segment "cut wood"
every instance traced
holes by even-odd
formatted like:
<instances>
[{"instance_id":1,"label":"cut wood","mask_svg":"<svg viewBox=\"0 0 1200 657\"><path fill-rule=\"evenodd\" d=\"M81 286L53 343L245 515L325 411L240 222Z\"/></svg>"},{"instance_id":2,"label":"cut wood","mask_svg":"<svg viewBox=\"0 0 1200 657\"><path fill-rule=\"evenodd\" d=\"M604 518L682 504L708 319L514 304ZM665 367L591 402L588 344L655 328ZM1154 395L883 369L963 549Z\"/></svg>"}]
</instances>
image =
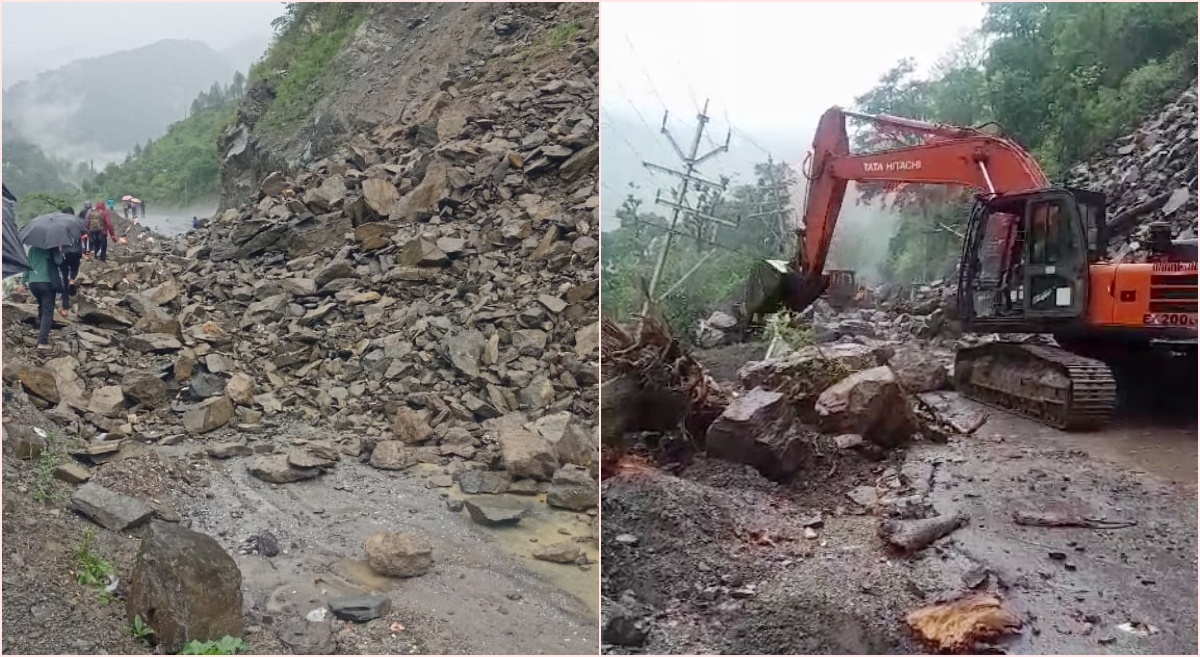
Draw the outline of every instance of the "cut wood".
<instances>
[{"instance_id":1,"label":"cut wood","mask_svg":"<svg viewBox=\"0 0 1200 657\"><path fill-rule=\"evenodd\" d=\"M889 520L880 521L879 536L891 546L907 553L917 552L965 525L969 519L967 515L961 512L946 514L926 519L909 521Z\"/></svg>"}]
</instances>

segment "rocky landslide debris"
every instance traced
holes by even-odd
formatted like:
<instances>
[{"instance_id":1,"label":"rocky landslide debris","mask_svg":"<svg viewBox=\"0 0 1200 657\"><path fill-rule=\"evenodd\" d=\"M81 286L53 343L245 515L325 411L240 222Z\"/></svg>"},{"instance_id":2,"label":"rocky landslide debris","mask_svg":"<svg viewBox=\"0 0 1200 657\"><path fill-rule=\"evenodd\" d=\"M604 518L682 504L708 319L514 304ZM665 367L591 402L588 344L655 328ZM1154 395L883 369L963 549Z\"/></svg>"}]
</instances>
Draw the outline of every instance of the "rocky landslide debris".
<instances>
[{"instance_id":1,"label":"rocky landslide debris","mask_svg":"<svg viewBox=\"0 0 1200 657\"><path fill-rule=\"evenodd\" d=\"M1068 180L1070 186L1102 192L1106 197L1110 256L1134 260L1146 252L1147 227L1155 221L1170 224L1172 235L1177 239L1197 239L1197 81L1193 82L1176 100L1145 120L1136 130L1111 144L1093 159L1070 170Z\"/></svg>"},{"instance_id":2,"label":"rocky landslide debris","mask_svg":"<svg viewBox=\"0 0 1200 657\"><path fill-rule=\"evenodd\" d=\"M339 452L381 469L407 472L421 464L440 466L450 478L472 470L502 473L519 493L550 491L557 504L577 511L596 503L576 490L598 475L598 199L597 69L593 43L576 42L565 61L529 75L504 62L465 81L451 80L419 109L351 136L343 147L301 169L266 174L249 203L225 211L189 235L125 253L87 270L76 318L63 324L50 359L15 340L5 350L4 377L88 442L89 457L120 452L123 442L208 442L213 458L249 458L246 468L255 477L279 485L314 478L335 467ZM330 445L320 454L289 431L294 422L328 432ZM4 303L5 321L30 323L34 307L18 300ZM568 483L552 481L567 465L581 469ZM498 490L494 482L479 485L480 493Z\"/></svg>"},{"instance_id":3,"label":"rocky landslide debris","mask_svg":"<svg viewBox=\"0 0 1200 657\"><path fill-rule=\"evenodd\" d=\"M253 129L270 89L252 88L233 129L221 139L222 170L241 169L235 203L184 237L166 238L117 222L140 237L102 263L87 263L71 318L56 317L52 350L33 349L36 307L26 295L7 297L3 305L5 399L38 407L47 432L4 431L22 459L36 459L61 438L74 462L59 465L54 476L80 486L72 499L73 508L106 529L145 532L129 604L175 653L183 640L242 636L241 578L210 550L213 541L150 519L184 520L139 487L133 459L147 455L178 463L212 457L212 464L187 463L188 475L213 467L254 488L320 486L313 480L346 468L378 468L381 476L424 478L427 487L449 489L458 480L474 500L446 504L466 521L503 525L551 508L535 496L546 494L558 508L591 512L589 548L597 541L599 212L598 48L586 5L427 8L439 21L473 19L482 11L497 19L496 41L475 39L468 25L430 60L424 19L391 32L364 24L354 41L398 39L408 75L368 54L370 74L395 76L388 102L370 94L347 94L336 103L358 105L345 135L327 129L325 117L293 135L309 142L302 157L260 157L251 152L268 137ZM328 654L349 648L338 622L283 618L274 612L246 617L297 654ZM434 547L408 533L373 535L362 548L373 571L391 577L419 577L432 567ZM387 598L357 596L330 602L331 615L359 623L390 613ZM259 529L240 543L240 552L270 558L289 553L292 537ZM578 544L553 545L540 558L574 564L587 557ZM521 506L509 505L498 493L523 494ZM365 53L346 47L338 65ZM205 499L190 487L177 493ZM379 13L402 11L380 4Z\"/></svg>"}]
</instances>

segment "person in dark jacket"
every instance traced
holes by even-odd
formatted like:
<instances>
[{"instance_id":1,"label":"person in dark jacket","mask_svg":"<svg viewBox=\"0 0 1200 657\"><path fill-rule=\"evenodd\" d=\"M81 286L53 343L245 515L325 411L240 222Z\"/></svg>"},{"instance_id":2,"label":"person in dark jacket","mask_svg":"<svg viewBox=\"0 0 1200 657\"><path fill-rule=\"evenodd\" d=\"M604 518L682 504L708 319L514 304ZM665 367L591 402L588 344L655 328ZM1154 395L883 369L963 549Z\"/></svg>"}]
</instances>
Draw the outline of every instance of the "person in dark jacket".
<instances>
[{"instance_id":1,"label":"person in dark jacket","mask_svg":"<svg viewBox=\"0 0 1200 657\"><path fill-rule=\"evenodd\" d=\"M49 338L53 322L55 299L62 287L59 275L59 269L62 262L60 251L29 247L28 258L31 269L22 276L22 283L37 301L39 326L38 349L50 349Z\"/></svg>"},{"instance_id":2,"label":"person in dark jacket","mask_svg":"<svg viewBox=\"0 0 1200 657\"><path fill-rule=\"evenodd\" d=\"M75 283L79 271L84 249L83 245L80 241L70 245L62 247L61 251L63 260L59 272L62 285L62 308L59 315L66 317L70 308L70 297L76 294L77 289ZM74 209L67 207L59 210L65 214L75 215Z\"/></svg>"}]
</instances>

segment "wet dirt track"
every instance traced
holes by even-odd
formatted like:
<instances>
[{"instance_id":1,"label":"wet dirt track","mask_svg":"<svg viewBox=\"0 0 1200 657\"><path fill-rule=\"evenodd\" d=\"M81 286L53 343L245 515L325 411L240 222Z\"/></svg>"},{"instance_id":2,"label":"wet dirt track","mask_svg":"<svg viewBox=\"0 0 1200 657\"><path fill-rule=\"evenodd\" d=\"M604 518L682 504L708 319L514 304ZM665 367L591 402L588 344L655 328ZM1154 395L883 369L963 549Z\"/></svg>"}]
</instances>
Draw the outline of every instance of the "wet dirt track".
<instances>
[{"instance_id":1,"label":"wet dirt track","mask_svg":"<svg viewBox=\"0 0 1200 657\"><path fill-rule=\"evenodd\" d=\"M937 510L963 509L971 516L972 524L954 534L947 561L982 564L1008 586L1010 602L1035 620L1009 650L1027 654L1194 654L1197 648L1196 473L1196 427L1173 419L1152 427L1142 420L1121 419L1102 432L1066 434L996 411L989 411L989 421L972 437L947 446L921 446L908 452L908 461L939 462L930 497ZM1019 526L1011 520L1014 510L1037 512L1059 512L1085 517L1138 523L1132 527L1108 530ZM916 571L933 580L947 581L949 574L942 565L922 564ZM1147 637L1119 629L1124 623L1143 623L1159 630Z\"/></svg>"},{"instance_id":2,"label":"wet dirt track","mask_svg":"<svg viewBox=\"0 0 1200 657\"><path fill-rule=\"evenodd\" d=\"M393 600L392 616L403 619L407 635L390 652L411 652L401 647L415 639L419 651L448 654L589 654L596 643L594 613L579 595L596 576L595 566L583 571L577 566L539 563L528 557L534 525L558 539L566 538L558 529L583 537L589 530L579 514L558 513L529 499L531 527L488 530L472 523L465 511L450 512L442 496L414 474L391 474L359 464L344 463L319 479L275 486L250 477L239 460L216 466L205 498L186 511L194 529L215 536L237 560L243 575L247 611L271 617L302 617L340 595L367 593L385 594ZM434 547L434 570L423 576L399 581L374 575L365 563L362 545L371 534L384 531L410 531L427 538ZM273 558L239 554L239 545L264 530L277 537L281 553Z\"/></svg>"},{"instance_id":3,"label":"wet dirt track","mask_svg":"<svg viewBox=\"0 0 1200 657\"><path fill-rule=\"evenodd\" d=\"M962 400L967 407L986 412L989 419L975 435L943 445L921 443L872 468L928 475L927 499L938 512L966 511L971 523L932 547L910 558L884 554L876 536L878 518L846 512L846 491L875 482L872 472L845 460L837 474L807 473L805 480L778 487L744 468L700 458L678 478L658 471L632 471L604 483L605 594L615 600L627 589L648 609L651 631L643 646L605 646L611 653L922 653L904 625L904 616L917 607L966 593L973 585L998 592L1027 622L1020 635L1000 644L1014 654L1195 654L1197 649L1196 476L1196 424L1192 421L1123 419L1101 433L1066 434ZM1016 510L1066 512L1082 516L1137 522L1130 528L1106 530L1021 526L1012 521ZM825 517L815 536L805 541L801 524L818 513ZM1148 636L1121 629L1129 623L1153 626ZM611 533L627 533L626 543L615 542ZM656 532L652 519L671 528ZM989 573L981 585L976 580L981 569Z\"/></svg>"}]
</instances>

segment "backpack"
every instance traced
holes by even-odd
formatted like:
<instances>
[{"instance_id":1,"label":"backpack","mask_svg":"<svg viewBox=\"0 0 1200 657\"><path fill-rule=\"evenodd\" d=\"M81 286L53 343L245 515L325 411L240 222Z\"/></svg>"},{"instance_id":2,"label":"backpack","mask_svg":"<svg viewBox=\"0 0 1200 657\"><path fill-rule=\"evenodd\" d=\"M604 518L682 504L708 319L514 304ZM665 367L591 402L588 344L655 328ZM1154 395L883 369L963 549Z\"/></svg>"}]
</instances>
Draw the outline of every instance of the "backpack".
<instances>
[{"instance_id":1,"label":"backpack","mask_svg":"<svg viewBox=\"0 0 1200 657\"><path fill-rule=\"evenodd\" d=\"M97 209L92 209L87 216L87 227L89 231L104 231L103 213Z\"/></svg>"}]
</instances>

